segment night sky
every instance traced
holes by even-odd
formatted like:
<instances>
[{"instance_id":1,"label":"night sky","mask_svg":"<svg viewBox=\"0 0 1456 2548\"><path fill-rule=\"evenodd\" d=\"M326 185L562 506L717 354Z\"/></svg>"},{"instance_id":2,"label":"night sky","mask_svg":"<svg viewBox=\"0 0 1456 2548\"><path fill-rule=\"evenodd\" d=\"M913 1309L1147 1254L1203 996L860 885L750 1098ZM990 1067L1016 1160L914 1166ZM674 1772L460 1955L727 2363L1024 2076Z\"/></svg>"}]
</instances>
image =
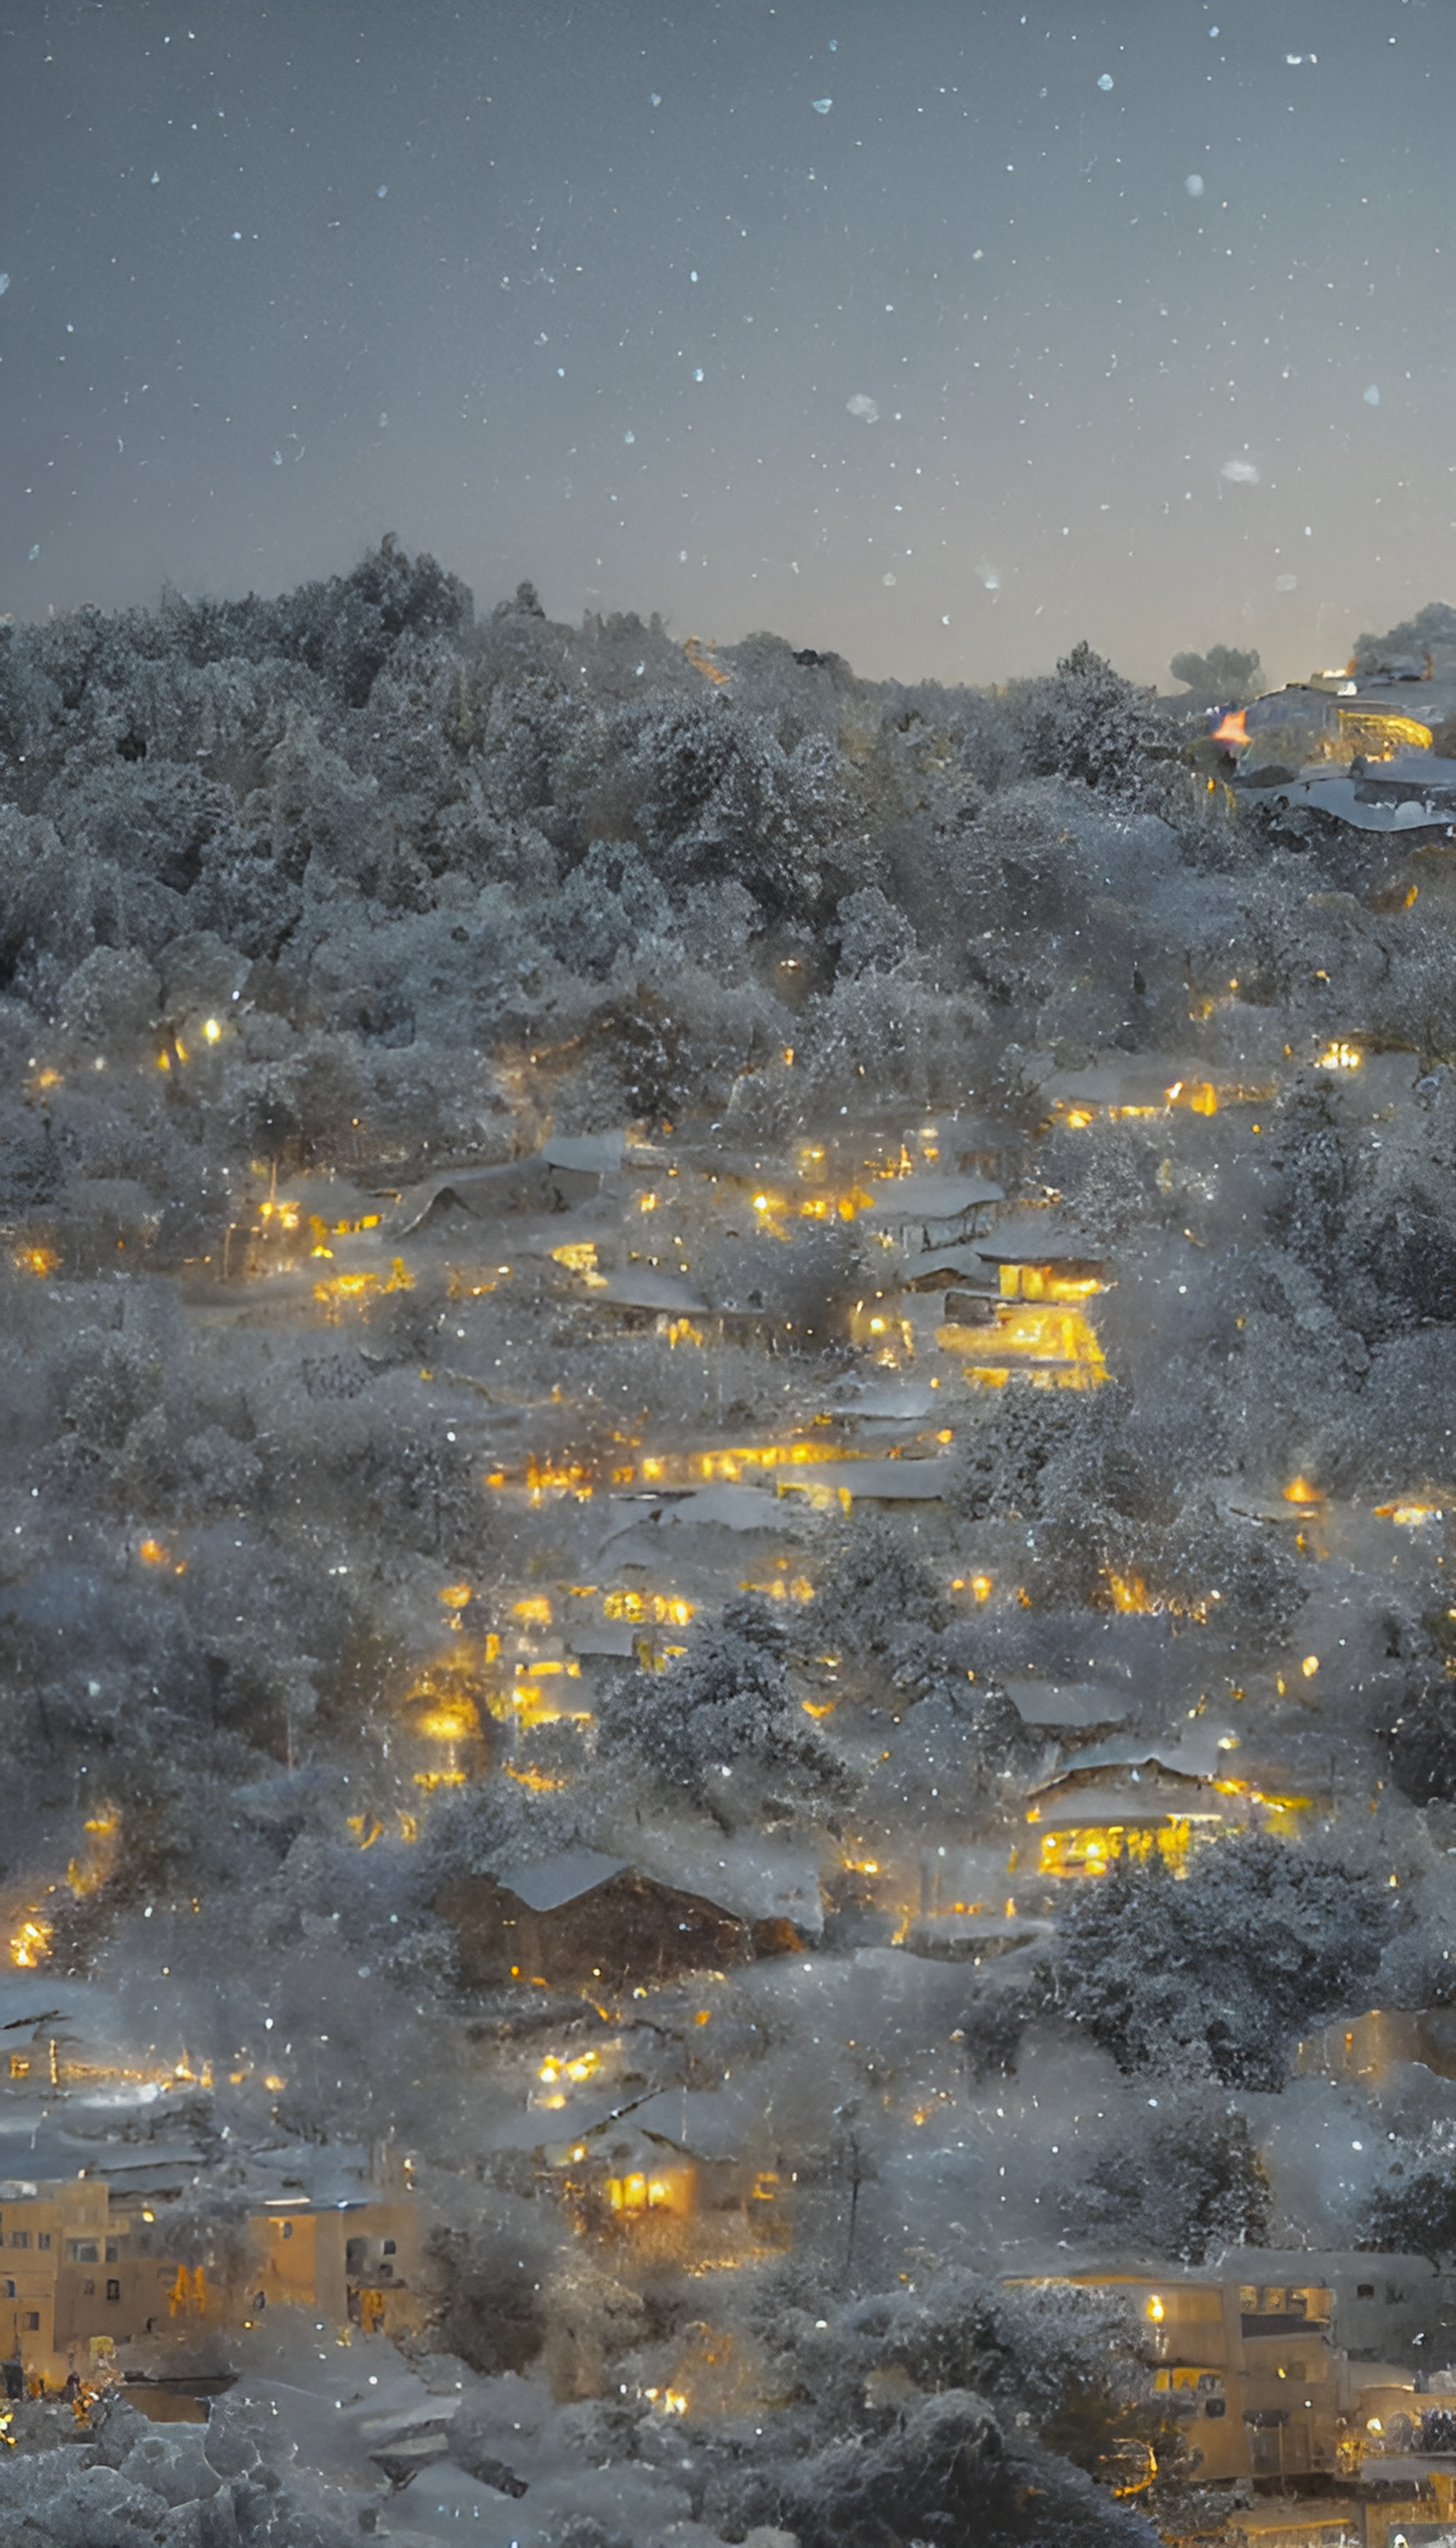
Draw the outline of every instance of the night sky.
<instances>
[{"instance_id":1,"label":"night sky","mask_svg":"<svg viewBox=\"0 0 1456 2548\"><path fill-rule=\"evenodd\" d=\"M765 625L877 675L986 681L1045 666L1084 634L1129 674L1164 684L1175 649L1256 644L1272 680L1344 659L1353 636L1456 592L1456 365L1453 0L700 0L666 8L640 0L8 0L0 55L0 610L151 603L161 592L267 592L346 568L388 528L463 575L485 606L529 575L553 614L660 608L675 631L729 641Z\"/></svg>"}]
</instances>

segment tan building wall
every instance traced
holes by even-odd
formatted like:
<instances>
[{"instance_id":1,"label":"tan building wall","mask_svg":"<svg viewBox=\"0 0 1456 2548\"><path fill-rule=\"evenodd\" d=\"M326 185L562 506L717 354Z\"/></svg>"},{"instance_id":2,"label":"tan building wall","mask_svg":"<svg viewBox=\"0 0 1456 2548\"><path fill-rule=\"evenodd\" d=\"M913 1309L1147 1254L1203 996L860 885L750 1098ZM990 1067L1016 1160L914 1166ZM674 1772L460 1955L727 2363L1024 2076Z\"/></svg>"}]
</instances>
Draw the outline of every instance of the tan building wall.
<instances>
[{"instance_id":1,"label":"tan building wall","mask_svg":"<svg viewBox=\"0 0 1456 2548\"><path fill-rule=\"evenodd\" d=\"M287 2204L249 2218L254 2259L235 2286L156 2249L165 2242L165 2216L118 2209L102 2179L0 2186L0 2350L21 2361L27 2378L58 2387L72 2368L83 2375L105 2360L124 2368L127 2350L151 2336L247 2324L269 2307L297 2306L335 2327L352 2321L384 2332L417 2322L421 2312L418 2285L422 2220L414 2202L349 2204L345 2208Z\"/></svg>"},{"instance_id":2,"label":"tan building wall","mask_svg":"<svg viewBox=\"0 0 1456 2548\"><path fill-rule=\"evenodd\" d=\"M1241 2267L1249 2281L1111 2270L1074 2272L1070 2281L1113 2292L1130 2302L1143 2329L1142 2350L1152 2369L1155 2394L1176 2425L1203 2479L1357 2478L1363 2460L1372 2469L1394 2435L1415 2428L1427 2403L1399 2359L1425 2319L1437 2319L1437 2279L1424 2260L1393 2256L1294 2254L1245 2250Z\"/></svg>"}]
</instances>

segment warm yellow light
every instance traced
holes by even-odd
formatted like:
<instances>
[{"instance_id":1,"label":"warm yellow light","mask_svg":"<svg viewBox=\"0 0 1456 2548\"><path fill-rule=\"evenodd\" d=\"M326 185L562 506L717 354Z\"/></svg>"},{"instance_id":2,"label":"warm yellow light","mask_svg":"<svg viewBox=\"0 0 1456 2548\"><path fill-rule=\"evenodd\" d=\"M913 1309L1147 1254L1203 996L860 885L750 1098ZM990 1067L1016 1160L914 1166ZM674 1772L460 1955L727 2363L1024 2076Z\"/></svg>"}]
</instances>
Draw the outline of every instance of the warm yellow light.
<instances>
[{"instance_id":1,"label":"warm yellow light","mask_svg":"<svg viewBox=\"0 0 1456 2548\"><path fill-rule=\"evenodd\" d=\"M1181 1105L1201 1115L1211 1116L1218 1111L1218 1096L1213 1083L1206 1081L1185 1082L1180 1080L1173 1083L1166 1092L1169 1105Z\"/></svg>"},{"instance_id":2,"label":"warm yellow light","mask_svg":"<svg viewBox=\"0 0 1456 2548\"><path fill-rule=\"evenodd\" d=\"M1108 1580L1114 1608L1120 1612L1151 1613L1159 1606L1149 1595L1143 1579L1137 1572L1124 1576L1109 1569Z\"/></svg>"},{"instance_id":3,"label":"warm yellow light","mask_svg":"<svg viewBox=\"0 0 1456 2548\"><path fill-rule=\"evenodd\" d=\"M59 1266L60 1257L54 1249L40 1245L16 1250L12 1259L18 1270L43 1278L49 1276Z\"/></svg>"},{"instance_id":4,"label":"warm yellow light","mask_svg":"<svg viewBox=\"0 0 1456 2548\"><path fill-rule=\"evenodd\" d=\"M223 1031L220 1023L216 1017L210 1017L205 1021L203 1033L206 1039L210 1044L215 1044L221 1040Z\"/></svg>"},{"instance_id":5,"label":"warm yellow light","mask_svg":"<svg viewBox=\"0 0 1456 2548\"><path fill-rule=\"evenodd\" d=\"M1320 1659L1313 1654L1303 1659L1301 1669L1303 1676L1307 1679L1313 1679L1317 1674L1320 1668Z\"/></svg>"},{"instance_id":6,"label":"warm yellow light","mask_svg":"<svg viewBox=\"0 0 1456 2548\"><path fill-rule=\"evenodd\" d=\"M1285 1500L1295 1503L1311 1503L1322 1501L1321 1490L1301 1475L1296 1477L1283 1491Z\"/></svg>"},{"instance_id":7,"label":"warm yellow light","mask_svg":"<svg viewBox=\"0 0 1456 2548\"><path fill-rule=\"evenodd\" d=\"M1443 1506L1417 1502L1402 1502L1386 1504L1375 1508L1376 1517L1385 1518L1400 1526L1414 1528L1429 1520L1443 1519Z\"/></svg>"},{"instance_id":8,"label":"warm yellow light","mask_svg":"<svg viewBox=\"0 0 1456 2548\"><path fill-rule=\"evenodd\" d=\"M34 1968L44 1959L49 1950L52 1932L49 1925L35 1918L25 1920L10 1941L11 1961L19 1968Z\"/></svg>"},{"instance_id":9,"label":"warm yellow light","mask_svg":"<svg viewBox=\"0 0 1456 2548\"><path fill-rule=\"evenodd\" d=\"M443 1588L438 1596L442 1603L452 1607L463 1607L472 1599L472 1591L470 1586L464 1583Z\"/></svg>"},{"instance_id":10,"label":"warm yellow light","mask_svg":"<svg viewBox=\"0 0 1456 2548\"><path fill-rule=\"evenodd\" d=\"M479 1734L479 1719L474 1704L467 1699L451 1705L438 1707L424 1712L414 1719L416 1730L428 1740L453 1744L471 1738Z\"/></svg>"},{"instance_id":11,"label":"warm yellow light","mask_svg":"<svg viewBox=\"0 0 1456 2548\"><path fill-rule=\"evenodd\" d=\"M1333 1040L1319 1057L1317 1066L1328 1070L1352 1070L1361 1067L1363 1055L1357 1048L1343 1042Z\"/></svg>"},{"instance_id":12,"label":"warm yellow light","mask_svg":"<svg viewBox=\"0 0 1456 2548\"><path fill-rule=\"evenodd\" d=\"M590 1288L607 1288L607 1278L597 1270L596 1247L594 1241L586 1240L567 1243L551 1251L553 1260L583 1278Z\"/></svg>"},{"instance_id":13,"label":"warm yellow light","mask_svg":"<svg viewBox=\"0 0 1456 2548\"><path fill-rule=\"evenodd\" d=\"M1159 2296L1154 2295L1149 2298L1147 2305L1147 2318L1155 2323L1161 2323L1165 2317L1165 2305Z\"/></svg>"},{"instance_id":14,"label":"warm yellow light","mask_svg":"<svg viewBox=\"0 0 1456 2548\"><path fill-rule=\"evenodd\" d=\"M168 1549L155 1538L149 1537L140 1542L137 1553L140 1559L148 1565L161 1565L168 1562Z\"/></svg>"},{"instance_id":15,"label":"warm yellow light","mask_svg":"<svg viewBox=\"0 0 1456 2548\"><path fill-rule=\"evenodd\" d=\"M531 1596L512 1604L512 1615L527 1625L550 1626L552 1619L552 1606L549 1598L545 1596Z\"/></svg>"}]
</instances>

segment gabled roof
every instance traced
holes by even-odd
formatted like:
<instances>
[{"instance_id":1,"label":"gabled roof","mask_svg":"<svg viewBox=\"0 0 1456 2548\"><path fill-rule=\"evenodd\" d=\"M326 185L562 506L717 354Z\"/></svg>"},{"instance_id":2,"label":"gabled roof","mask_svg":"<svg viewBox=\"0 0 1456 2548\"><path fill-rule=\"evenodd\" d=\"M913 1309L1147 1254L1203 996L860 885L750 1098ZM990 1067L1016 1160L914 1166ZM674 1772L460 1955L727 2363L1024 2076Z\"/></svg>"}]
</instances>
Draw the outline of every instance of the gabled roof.
<instances>
[{"instance_id":1,"label":"gabled roof","mask_svg":"<svg viewBox=\"0 0 1456 2548\"><path fill-rule=\"evenodd\" d=\"M542 1144L541 1155L549 1165L589 1173L608 1173L622 1164L626 1137L620 1130L578 1137L548 1136Z\"/></svg>"},{"instance_id":2,"label":"gabled roof","mask_svg":"<svg viewBox=\"0 0 1456 2548\"><path fill-rule=\"evenodd\" d=\"M1132 1692L1092 1684L1059 1684L1027 1681L1007 1681L1003 1687L1025 1723L1038 1728L1074 1729L1124 1724L1132 1705Z\"/></svg>"},{"instance_id":3,"label":"gabled roof","mask_svg":"<svg viewBox=\"0 0 1456 2548\"><path fill-rule=\"evenodd\" d=\"M876 1182L869 1204L864 1209L864 1218L903 1223L955 1221L977 1207L1004 1201L1004 1187L976 1174L942 1176L919 1173Z\"/></svg>"},{"instance_id":4,"label":"gabled roof","mask_svg":"<svg viewBox=\"0 0 1456 2548\"><path fill-rule=\"evenodd\" d=\"M498 1880L531 1909L541 1914L557 1909L598 1887L625 1867L627 1861L581 1847L554 1854L546 1859L503 1870Z\"/></svg>"},{"instance_id":5,"label":"gabled roof","mask_svg":"<svg viewBox=\"0 0 1456 2548\"><path fill-rule=\"evenodd\" d=\"M976 1253L990 1264L1010 1263L1037 1264L1062 1261L1103 1262L1108 1252L1105 1244L1074 1226L1064 1214L1050 1210L1029 1212L1003 1221L975 1240Z\"/></svg>"},{"instance_id":6,"label":"gabled roof","mask_svg":"<svg viewBox=\"0 0 1456 2548\"><path fill-rule=\"evenodd\" d=\"M1154 1778L1100 1781L1063 1788L1060 1793L1045 1788L1038 1791L1037 1830L1076 1828L1093 1825L1114 1827L1164 1821L1170 1817L1193 1816L1201 1820L1242 1819L1238 1799L1224 1798L1210 1779L1165 1773Z\"/></svg>"},{"instance_id":7,"label":"gabled roof","mask_svg":"<svg viewBox=\"0 0 1456 2548\"><path fill-rule=\"evenodd\" d=\"M629 1264L608 1279L604 1287L593 1292L592 1299L597 1305L683 1315L705 1315L709 1304L693 1287L648 1266Z\"/></svg>"}]
</instances>

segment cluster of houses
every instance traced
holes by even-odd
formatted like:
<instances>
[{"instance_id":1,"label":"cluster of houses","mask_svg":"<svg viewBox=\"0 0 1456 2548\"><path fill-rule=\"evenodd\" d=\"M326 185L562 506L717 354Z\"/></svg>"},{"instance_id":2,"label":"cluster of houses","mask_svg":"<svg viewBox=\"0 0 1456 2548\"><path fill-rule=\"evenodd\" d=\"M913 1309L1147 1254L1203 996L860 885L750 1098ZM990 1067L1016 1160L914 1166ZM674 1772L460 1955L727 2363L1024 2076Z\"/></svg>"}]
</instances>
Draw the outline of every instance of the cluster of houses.
<instances>
[{"instance_id":1,"label":"cluster of houses","mask_svg":"<svg viewBox=\"0 0 1456 2548\"><path fill-rule=\"evenodd\" d=\"M1226 2489L1235 2504L1213 2533L1235 2548L1444 2548L1456 2530L1456 2371L1438 2367L1456 2350L1456 2277L1421 2257L1365 2251L1266 2250L1230 2248L1213 2269L1149 2266L1059 2268L1053 2279L1112 2293L1132 2306L1141 2326L1141 2350L1151 2369L1155 2401L1177 2439L1167 2458L1198 2485Z\"/></svg>"},{"instance_id":2,"label":"cluster of houses","mask_svg":"<svg viewBox=\"0 0 1456 2548\"><path fill-rule=\"evenodd\" d=\"M322 1180L259 1198L229 1238L225 1276L271 1280L276 1299L339 1320L443 1262L458 1300L518 1280L523 1263L578 1333L656 1337L664 1352L728 1345L775 1352L790 1325L860 1347L858 1366L820 1421L782 1442L668 1439L519 1453L518 1415L484 1384L447 1369L420 1373L481 1458L484 1492L531 1509L559 1502L583 1559L583 1583L524 1577L485 1624L469 1584L445 1587L437 1649L399 1695L391 1790L350 1824L359 1847L417 1838L438 1792L500 1775L532 1790L568 1784L598 1670L672 1663L692 1617L750 1581L787 1605L812 1597L794 1528L824 1507L931 1505L946 1494L964 1388L1097 1389L1109 1376L1095 1317L1111 1274L1103 1247L1057 1206L1008 1208L993 1145L943 1164L928 1130L919 1150L862 1186L811 1146L776 1184L722 1154L710 1179L720 1220L787 1267L798 1226L858 1223L864 1242L854 1283L786 1301L741 1270L708 1277L648 1246L681 1173L669 1156L613 1136L549 1140L534 1158L440 1177L391 1199ZM536 2058L512 2139L577 2233L706 2274L774 2252L793 2236L793 2181L689 2126L687 2090L650 2093L613 2069L633 1996L839 1943L979 1963L1047 1929L1062 1886L1097 1881L1124 1852L1181 1868L1196 1848L1252 1828L1294 1835L1311 1800L1241 1773L1238 1741L1207 1715L1154 1735L1134 1674L1063 1680L1030 1672L1001 1686L1025 1737L1022 1769L991 1801L973 1843L909 1829L874 1856L837 1833L716 1831L701 1817L640 1814L622 1849L557 1848L445 1885L433 1908L451 1923L467 1987L583 2014L564 2050ZM1456 2535L1456 2456L1440 2450L1438 2365L1456 2352L1456 2282L1417 2257L1235 2251L1214 2268L1052 2260L1046 2278L1111 2290L1134 2306L1158 2404L1188 2476L1236 2500L1222 2535L1248 2548L1425 2548ZM290 2306L333 2326L406 2334L426 2312L422 2204L367 2167L287 2173L259 2162L241 2185L226 2269L167 2231L207 2153L147 2138L68 2172L33 2139L34 2165L0 2179L0 2337L22 2382L59 2388L72 2375L199 2386L233 2334ZM1068 1130L1185 1108L1206 1117L1249 1088L1094 1070L1046 1078L1048 1115ZM1392 2060L1435 2059L1440 2020L1368 2016L1300 2048L1300 2066L1353 2078ZM0 2170L7 2164L3 2098L64 2106L70 2053L40 2021L0 2075ZM806 1706L817 1719L838 1704L840 1658L824 1655ZM1118 1610L1153 1607L1131 1583Z\"/></svg>"}]
</instances>

